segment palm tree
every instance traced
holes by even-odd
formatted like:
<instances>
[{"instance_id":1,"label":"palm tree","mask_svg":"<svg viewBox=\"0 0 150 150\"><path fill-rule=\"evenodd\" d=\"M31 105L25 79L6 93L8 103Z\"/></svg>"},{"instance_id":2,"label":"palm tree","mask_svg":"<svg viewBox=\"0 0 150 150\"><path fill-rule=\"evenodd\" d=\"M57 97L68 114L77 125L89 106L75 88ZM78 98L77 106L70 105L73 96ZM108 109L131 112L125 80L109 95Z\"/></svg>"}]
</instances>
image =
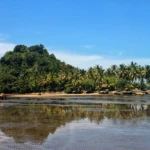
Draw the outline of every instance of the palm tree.
<instances>
[{"instance_id":1,"label":"palm tree","mask_svg":"<svg viewBox=\"0 0 150 150\"><path fill-rule=\"evenodd\" d=\"M126 79L128 76L127 68L124 64L120 64L118 71L118 77L121 78Z\"/></svg>"},{"instance_id":2,"label":"palm tree","mask_svg":"<svg viewBox=\"0 0 150 150\"><path fill-rule=\"evenodd\" d=\"M111 68L109 68L105 71L105 75L109 77L112 76L113 76L113 74Z\"/></svg>"},{"instance_id":3,"label":"palm tree","mask_svg":"<svg viewBox=\"0 0 150 150\"><path fill-rule=\"evenodd\" d=\"M94 68L95 76L94 74L95 79L94 77L97 87L97 88L99 91L102 87L104 76L104 68L103 70L102 66L96 65Z\"/></svg>"},{"instance_id":4,"label":"palm tree","mask_svg":"<svg viewBox=\"0 0 150 150\"><path fill-rule=\"evenodd\" d=\"M73 88L76 93L80 93L81 91L83 77L81 73L81 70L79 69L75 71L74 71L72 76L71 83Z\"/></svg>"},{"instance_id":5,"label":"palm tree","mask_svg":"<svg viewBox=\"0 0 150 150\"><path fill-rule=\"evenodd\" d=\"M93 78L93 69L94 68L90 67L87 72L87 78Z\"/></svg>"},{"instance_id":6,"label":"palm tree","mask_svg":"<svg viewBox=\"0 0 150 150\"><path fill-rule=\"evenodd\" d=\"M149 80L150 82L150 65L146 65L145 68L145 72L146 72L145 77L147 84Z\"/></svg>"},{"instance_id":7,"label":"palm tree","mask_svg":"<svg viewBox=\"0 0 150 150\"><path fill-rule=\"evenodd\" d=\"M145 77L146 73L144 69L145 68L139 65L137 69L138 69L138 78L140 82L143 82Z\"/></svg>"},{"instance_id":8,"label":"palm tree","mask_svg":"<svg viewBox=\"0 0 150 150\"><path fill-rule=\"evenodd\" d=\"M129 67L128 65L129 74L129 78L132 83L137 80L138 76L138 68L137 63L135 63L132 61L130 65Z\"/></svg>"}]
</instances>

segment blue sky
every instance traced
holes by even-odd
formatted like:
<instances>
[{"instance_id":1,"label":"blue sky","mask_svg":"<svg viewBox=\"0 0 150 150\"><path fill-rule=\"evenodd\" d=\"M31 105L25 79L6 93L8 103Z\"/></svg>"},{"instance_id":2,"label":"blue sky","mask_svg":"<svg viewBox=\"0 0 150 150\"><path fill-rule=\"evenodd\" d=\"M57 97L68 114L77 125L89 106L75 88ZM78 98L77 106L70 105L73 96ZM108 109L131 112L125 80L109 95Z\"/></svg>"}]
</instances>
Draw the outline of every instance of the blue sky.
<instances>
[{"instance_id":1,"label":"blue sky","mask_svg":"<svg viewBox=\"0 0 150 150\"><path fill-rule=\"evenodd\" d=\"M106 68L114 64L118 64L122 63L129 64L132 60L142 65L150 64L149 52L150 48L150 1L148 0L101 0L42 0L44 1L36 0L0 0L0 54L1 56L7 51L12 49L17 44L33 45L42 43L48 49L50 53L54 53L58 58L81 68L85 68L98 64Z\"/></svg>"}]
</instances>

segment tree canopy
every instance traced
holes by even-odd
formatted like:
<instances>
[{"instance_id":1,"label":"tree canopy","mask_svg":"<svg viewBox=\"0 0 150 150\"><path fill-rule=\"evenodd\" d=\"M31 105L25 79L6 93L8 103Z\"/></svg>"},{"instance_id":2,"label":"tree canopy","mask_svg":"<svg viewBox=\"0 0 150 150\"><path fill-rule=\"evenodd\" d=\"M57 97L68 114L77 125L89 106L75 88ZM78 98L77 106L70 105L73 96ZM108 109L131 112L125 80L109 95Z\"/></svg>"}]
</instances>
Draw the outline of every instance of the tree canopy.
<instances>
[{"instance_id":1,"label":"tree canopy","mask_svg":"<svg viewBox=\"0 0 150 150\"><path fill-rule=\"evenodd\" d=\"M141 66L134 62L132 62L128 65L120 64L119 66L113 65L107 69L103 69L103 66L98 65L91 67L87 70L82 70L65 63L56 58L54 54L50 54L45 48L42 44L28 47L24 45L17 45L13 50L6 53L0 60L0 92L7 93L25 93L50 91L51 92L60 91L64 91L67 93L72 93L91 92L98 91L103 89L116 90L128 90L136 88L143 90L147 88L150 81L150 65Z\"/></svg>"}]
</instances>

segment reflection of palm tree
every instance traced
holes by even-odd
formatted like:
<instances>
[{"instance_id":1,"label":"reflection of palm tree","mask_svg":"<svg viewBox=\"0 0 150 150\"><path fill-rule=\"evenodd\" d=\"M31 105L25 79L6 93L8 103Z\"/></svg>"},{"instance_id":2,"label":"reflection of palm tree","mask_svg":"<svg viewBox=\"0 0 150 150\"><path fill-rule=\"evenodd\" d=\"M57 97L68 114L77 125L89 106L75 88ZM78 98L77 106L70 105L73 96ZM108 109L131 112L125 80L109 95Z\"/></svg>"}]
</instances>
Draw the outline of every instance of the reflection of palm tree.
<instances>
[{"instance_id":1,"label":"reflection of palm tree","mask_svg":"<svg viewBox=\"0 0 150 150\"><path fill-rule=\"evenodd\" d=\"M105 118L111 119L122 118L132 118L136 117L146 116L149 111L150 107L147 106L147 111L139 111L139 112L131 110L131 109L130 105L114 104L103 104L103 108L107 108L106 109L102 111L86 111L85 106L59 107L54 107L47 105L35 105L31 104L33 105L28 105L28 107L7 107L9 108L4 107L0 109L0 124L4 124L9 122L13 122L11 126L0 126L1 127L1 131L5 133L6 135L11 136L17 141L21 142L25 142L29 140L33 142L40 142L42 143L47 136L51 133L53 134L56 130L56 129L62 125L64 125L68 122L85 118L89 118L92 121L99 123ZM18 123L18 122L22 122L22 126L19 126L19 128L15 128ZM137 109L137 105L132 105L134 107ZM96 107L90 106L94 110L95 107L97 108L97 105ZM140 106L144 108L144 105ZM39 139L36 138L39 137ZM129 110L131 111L126 111ZM23 137L25 138L20 138Z\"/></svg>"}]
</instances>

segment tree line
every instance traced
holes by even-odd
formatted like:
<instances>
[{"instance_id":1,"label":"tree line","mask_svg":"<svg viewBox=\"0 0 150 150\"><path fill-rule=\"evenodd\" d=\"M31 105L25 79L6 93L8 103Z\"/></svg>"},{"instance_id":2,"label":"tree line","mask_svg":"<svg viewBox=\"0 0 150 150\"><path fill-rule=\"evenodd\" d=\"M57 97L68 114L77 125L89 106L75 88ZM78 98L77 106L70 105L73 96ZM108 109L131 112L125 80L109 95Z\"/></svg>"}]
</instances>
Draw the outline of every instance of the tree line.
<instances>
[{"instance_id":1,"label":"tree line","mask_svg":"<svg viewBox=\"0 0 150 150\"><path fill-rule=\"evenodd\" d=\"M131 90L136 88L143 90L147 89L150 82L150 65L141 66L134 62L132 62L128 65L122 64L118 65L120 66L114 65L107 69L104 69L102 66L98 65L91 67L87 70L77 68L63 62L57 59L54 54L49 54L43 45L37 45L28 47L24 45L17 45L13 50L6 53L0 60L0 92L7 93L22 93L41 92L45 92L47 91L52 92L63 91L67 93L80 93L84 92L88 93L105 89L114 90Z\"/></svg>"}]
</instances>

